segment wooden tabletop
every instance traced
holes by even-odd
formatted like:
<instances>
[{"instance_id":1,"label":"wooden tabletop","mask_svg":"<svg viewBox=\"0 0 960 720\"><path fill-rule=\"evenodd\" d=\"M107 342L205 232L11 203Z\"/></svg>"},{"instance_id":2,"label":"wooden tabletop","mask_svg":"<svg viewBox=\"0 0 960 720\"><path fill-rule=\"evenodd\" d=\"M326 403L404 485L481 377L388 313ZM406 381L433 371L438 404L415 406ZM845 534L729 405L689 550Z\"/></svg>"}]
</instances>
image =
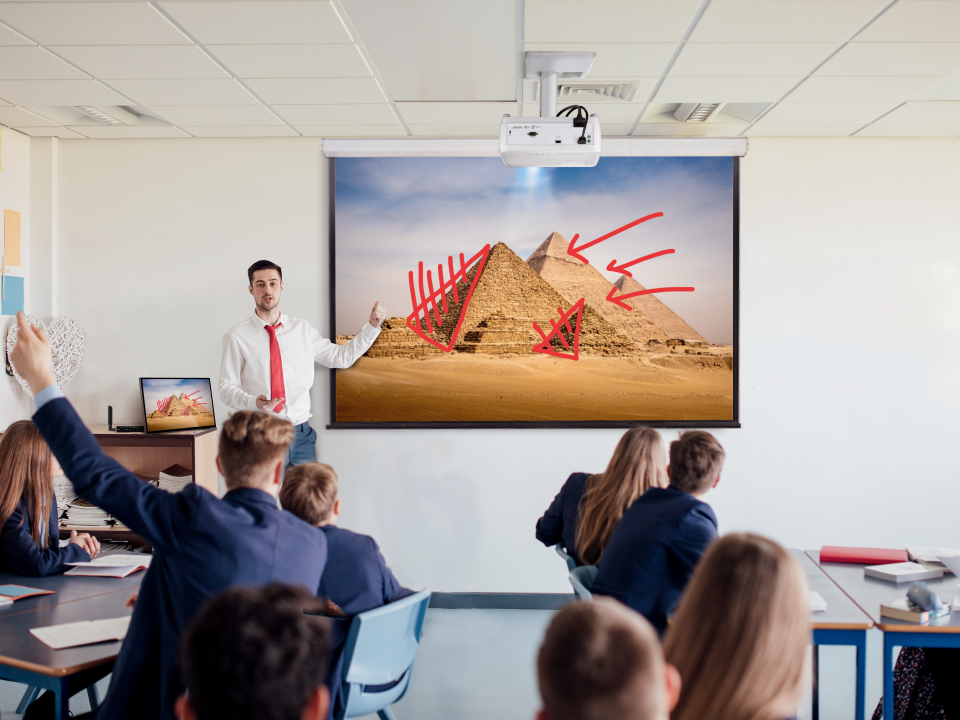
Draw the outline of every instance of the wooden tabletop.
<instances>
[{"instance_id":1,"label":"wooden tabletop","mask_svg":"<svg viewBox=\"0 0 960 720\"><path fill-rule=\"evenodd\" d=\"M954 612L925 624L912 623L880 616L880 604L889 604L905 597L910 583L894 583L863 575L864 564L838 563L819 563L819 551L809 550L805 553L824 570L833 582L869 616L878 628L885 632L907 632L960 633L960 612ZM942 578L923 581L936 593L945 604L951 604L960 590L960 579L949 572Z\"/></svg>"},{"instance_id":2,"label":"wooden tabletop","mask_svg":"<svg viewBox=\"0 0 960 720\"><path fill-rule=\"evenodd\" d=\"M817 564L801 550L790 550L805 572L810 590L818 592L828 604L826 612L811 613L812 628L816 630L866 630L873 627L874 623L830 578Z\"/></svg>"}]
</instances>

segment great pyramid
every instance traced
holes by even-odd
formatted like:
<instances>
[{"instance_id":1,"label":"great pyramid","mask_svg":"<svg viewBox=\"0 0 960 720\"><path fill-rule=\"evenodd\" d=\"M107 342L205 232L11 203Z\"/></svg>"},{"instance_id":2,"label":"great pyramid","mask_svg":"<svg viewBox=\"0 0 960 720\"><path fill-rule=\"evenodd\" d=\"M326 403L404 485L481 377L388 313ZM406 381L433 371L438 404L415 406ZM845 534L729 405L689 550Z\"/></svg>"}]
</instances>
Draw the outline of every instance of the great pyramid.
<instances>
[{"instance_id":1,"label":"great pyramid","mask_svg":"<svg viewBox=\"0 0 960 720\"><path fill-rule=\"evenodd\" d=\"M569 243L558 232L553 232L529 257L526 263L571 303L583 297L587 306L592 308L621 333L641 344L654 340L665 341L669 337L655 321L641 310L628 311L606 300L611 287L610 282L591 265L585 264L566 253Z\"/></svg>"},{"instance_id":2,"label":"great pyramid","mask_svg":"<svg viewBox=\"0 0 960 720\"><path fill-rule=\"evenodd\" d=\"M171 395L166 402L162 410L158 410L150 414L148 417L154 419L165 417L187 416L188 415L194 416L212 414L209 409L181 393L179 397Z\"/></svg>"},{"instance_id":3,"label":"great pyramid","mask_svg":"<svg viewBox=\"0 0 960 720\"><path fill-rule=\"evenodd\" d=\"M641 311L652 319L666 334L669 339L678 339L699 341L708 344L708 341L664 304L657 296L652 294L630 298L624 301L634 308L634 312ZM623 275L614 283L622 295L647 289L633 278Z\"/></svg>"}]
</instances>

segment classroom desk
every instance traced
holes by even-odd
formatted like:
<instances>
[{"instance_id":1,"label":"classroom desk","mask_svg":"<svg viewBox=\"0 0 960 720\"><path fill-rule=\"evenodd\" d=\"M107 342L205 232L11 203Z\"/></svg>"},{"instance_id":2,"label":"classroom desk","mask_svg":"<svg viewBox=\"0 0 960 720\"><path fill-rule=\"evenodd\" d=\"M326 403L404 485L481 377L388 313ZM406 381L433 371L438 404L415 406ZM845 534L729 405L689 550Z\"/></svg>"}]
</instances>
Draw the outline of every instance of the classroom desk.
<instances>
[{"instance_id":1,"label":"classroom desk","mask_svg":"<svg viewBox=\"0 0 960 720\"><path fill-rule=\"evenodd\" d=\"M883 718L893 718L893 650L897 647L939 647L960 648L960 612L954 612L924 625L887 618L880 615L880 606L905 597L909 583L899 584L864 576L863 569L864 565L843 563L819 563L819 552L811 550L806 553L819 565L844 593L860 607L883 633L884 640L883 659ZM947 573L943 578L925 581L930 589L946 603L951 603L960 590L960 578Z\"/></svg>"},{"instance_id":2,"label":"classroom desk","mask_svg":"<svg viewBox=\"0 0 960 720\"><path fill-rule=\"evenodd\" d=\"M855 646L857 658L855 720L864 720L865 695L866 633L875 623L849 598L841 590L813 560L800 550L790 550L805 572L810 590L818 592L827 603L827 611L811 614L813 634L812 719L819 720L819 659L818 646L825 645Z\"/></svg>"},{"instance_id":3,"label":"classroom desk","mask_svg":"<svg viewBox=\"0 0 960 720\"><path fill-rule=\"evenodd\" d=\"M60 575L43 578L29 578L0 572L0 584L13 584L55 590L56 594L22 599L0 610L0 678L52 691L57 696L55 720L66 720L70 694L109 674L120 648L121 642L104 643L54 651L32 635L29 629L78 621L105 619L129 615L132 611L124 606L131 594L138 590L145 573L141 571L124 578L65 577Z\"/></svg>"}]
</instances>

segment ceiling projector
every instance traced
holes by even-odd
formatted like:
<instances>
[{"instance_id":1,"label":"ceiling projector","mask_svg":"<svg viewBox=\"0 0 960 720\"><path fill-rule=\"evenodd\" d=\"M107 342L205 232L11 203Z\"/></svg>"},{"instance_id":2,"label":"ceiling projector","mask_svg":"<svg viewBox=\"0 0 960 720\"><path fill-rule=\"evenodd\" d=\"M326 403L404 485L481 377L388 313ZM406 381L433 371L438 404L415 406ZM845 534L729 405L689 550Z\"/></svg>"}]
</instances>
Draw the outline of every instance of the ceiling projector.
<instances>
[{"instance_id":1,"label":"ceiling projector","mask_svg":"<svg viewBox=\"0 0 960 720\"><path fill-rule=\"evenodd\" d=\"M501 157L507 167L594 167L599 160L601 149L601 131L599 118L595 115L589 115L583 106L570 106L557 113L556 103L558 78L583 78L589 71L597 54L592 52L543 51L527 51L524 57L524 79L540 79L540 116L513 118L506 114L501 120L499 146Z\"/></svg>"}]
</instances>

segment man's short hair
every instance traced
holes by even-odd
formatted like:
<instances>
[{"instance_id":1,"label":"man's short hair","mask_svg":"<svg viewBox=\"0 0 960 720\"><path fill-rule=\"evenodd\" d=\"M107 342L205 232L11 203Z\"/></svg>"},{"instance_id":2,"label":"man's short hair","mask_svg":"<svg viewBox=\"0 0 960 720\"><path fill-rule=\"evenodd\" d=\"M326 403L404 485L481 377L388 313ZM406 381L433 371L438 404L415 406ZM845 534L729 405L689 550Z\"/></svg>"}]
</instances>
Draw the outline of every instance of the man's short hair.
<instances>
[{"instance_id":1,"label":"man's short hair","mask_svg":"<svg viewBox=\"0 0 960 720\"><path fill-rule=\"evenodd\" d=\"M249 283L252 287L254 273L261 270L270 270L268 269L276 270L282 281L282 271L280 266L268 260L259 260L252 264L248 269L248 277Z\"/></svg>"},{"instance_id":2,"label":"man's short hair","mask_svg":"<svg viewBox=\"0 0 960 720\"><path fill-rule=\"evenodd\" d=\"M665 676L663 655L657 634L643 617L612 599L597 597L594 601L569 604L557 613L548 627L537 660L538 680L545 713L552 720L650 720L665 716Z\"/></svg>"},{"instance_id":3,"label":"man's short hair","mask_svg":"<svg viewBox=\"0 0 960 720\"><path fill-rule=\"evenodd\" d=\"M230 488L243 486L260 487L266 482L265 474L269 466L284 457L294 436L294 429L290 421L273 414L254 411L238 411L228 418L221 430L219 441L219 458L226 485Z\"/></svg>"},{"instance_id":4,"label":"man's short hair","mask_svg":"<svg viewBox=\"0 0 960 720\"><path fill-rule=\"evenodd\" d=\"M180 644L181 675L198 720L300 720L312 694L325 683L328 661L329 639L326 621L312 613L322 610L318 600L301 588L274 584L261 588L236 588L225 591L207 601L188 624Z\"/></svg>"},{"instance_id":5,"label":"man's short hair","mask_svg":"<svg viewBox=\"0 0 960 720\"><path fill-rule=\"evenodd\" d=\"M295 466L286 473L279 497L281 507L308 523L318 527L329 518L338 497L338 476L332 467L323 463L314 462Z\"/></svg>"},{"instance_id":6,"label":"man's short hair","mask_svg":"<svg viewBox=\"0 0 960 720\"><path fill-rule=\"evenodd\" d=\"M704 491L712 485L721 471L725 455L723 448L713 435L703 431L689 431L681 433L679 438L671 443L669 451L670 463L669 473L671 485L685 493L698 493Z\"/></svg>"}]
</instances>

